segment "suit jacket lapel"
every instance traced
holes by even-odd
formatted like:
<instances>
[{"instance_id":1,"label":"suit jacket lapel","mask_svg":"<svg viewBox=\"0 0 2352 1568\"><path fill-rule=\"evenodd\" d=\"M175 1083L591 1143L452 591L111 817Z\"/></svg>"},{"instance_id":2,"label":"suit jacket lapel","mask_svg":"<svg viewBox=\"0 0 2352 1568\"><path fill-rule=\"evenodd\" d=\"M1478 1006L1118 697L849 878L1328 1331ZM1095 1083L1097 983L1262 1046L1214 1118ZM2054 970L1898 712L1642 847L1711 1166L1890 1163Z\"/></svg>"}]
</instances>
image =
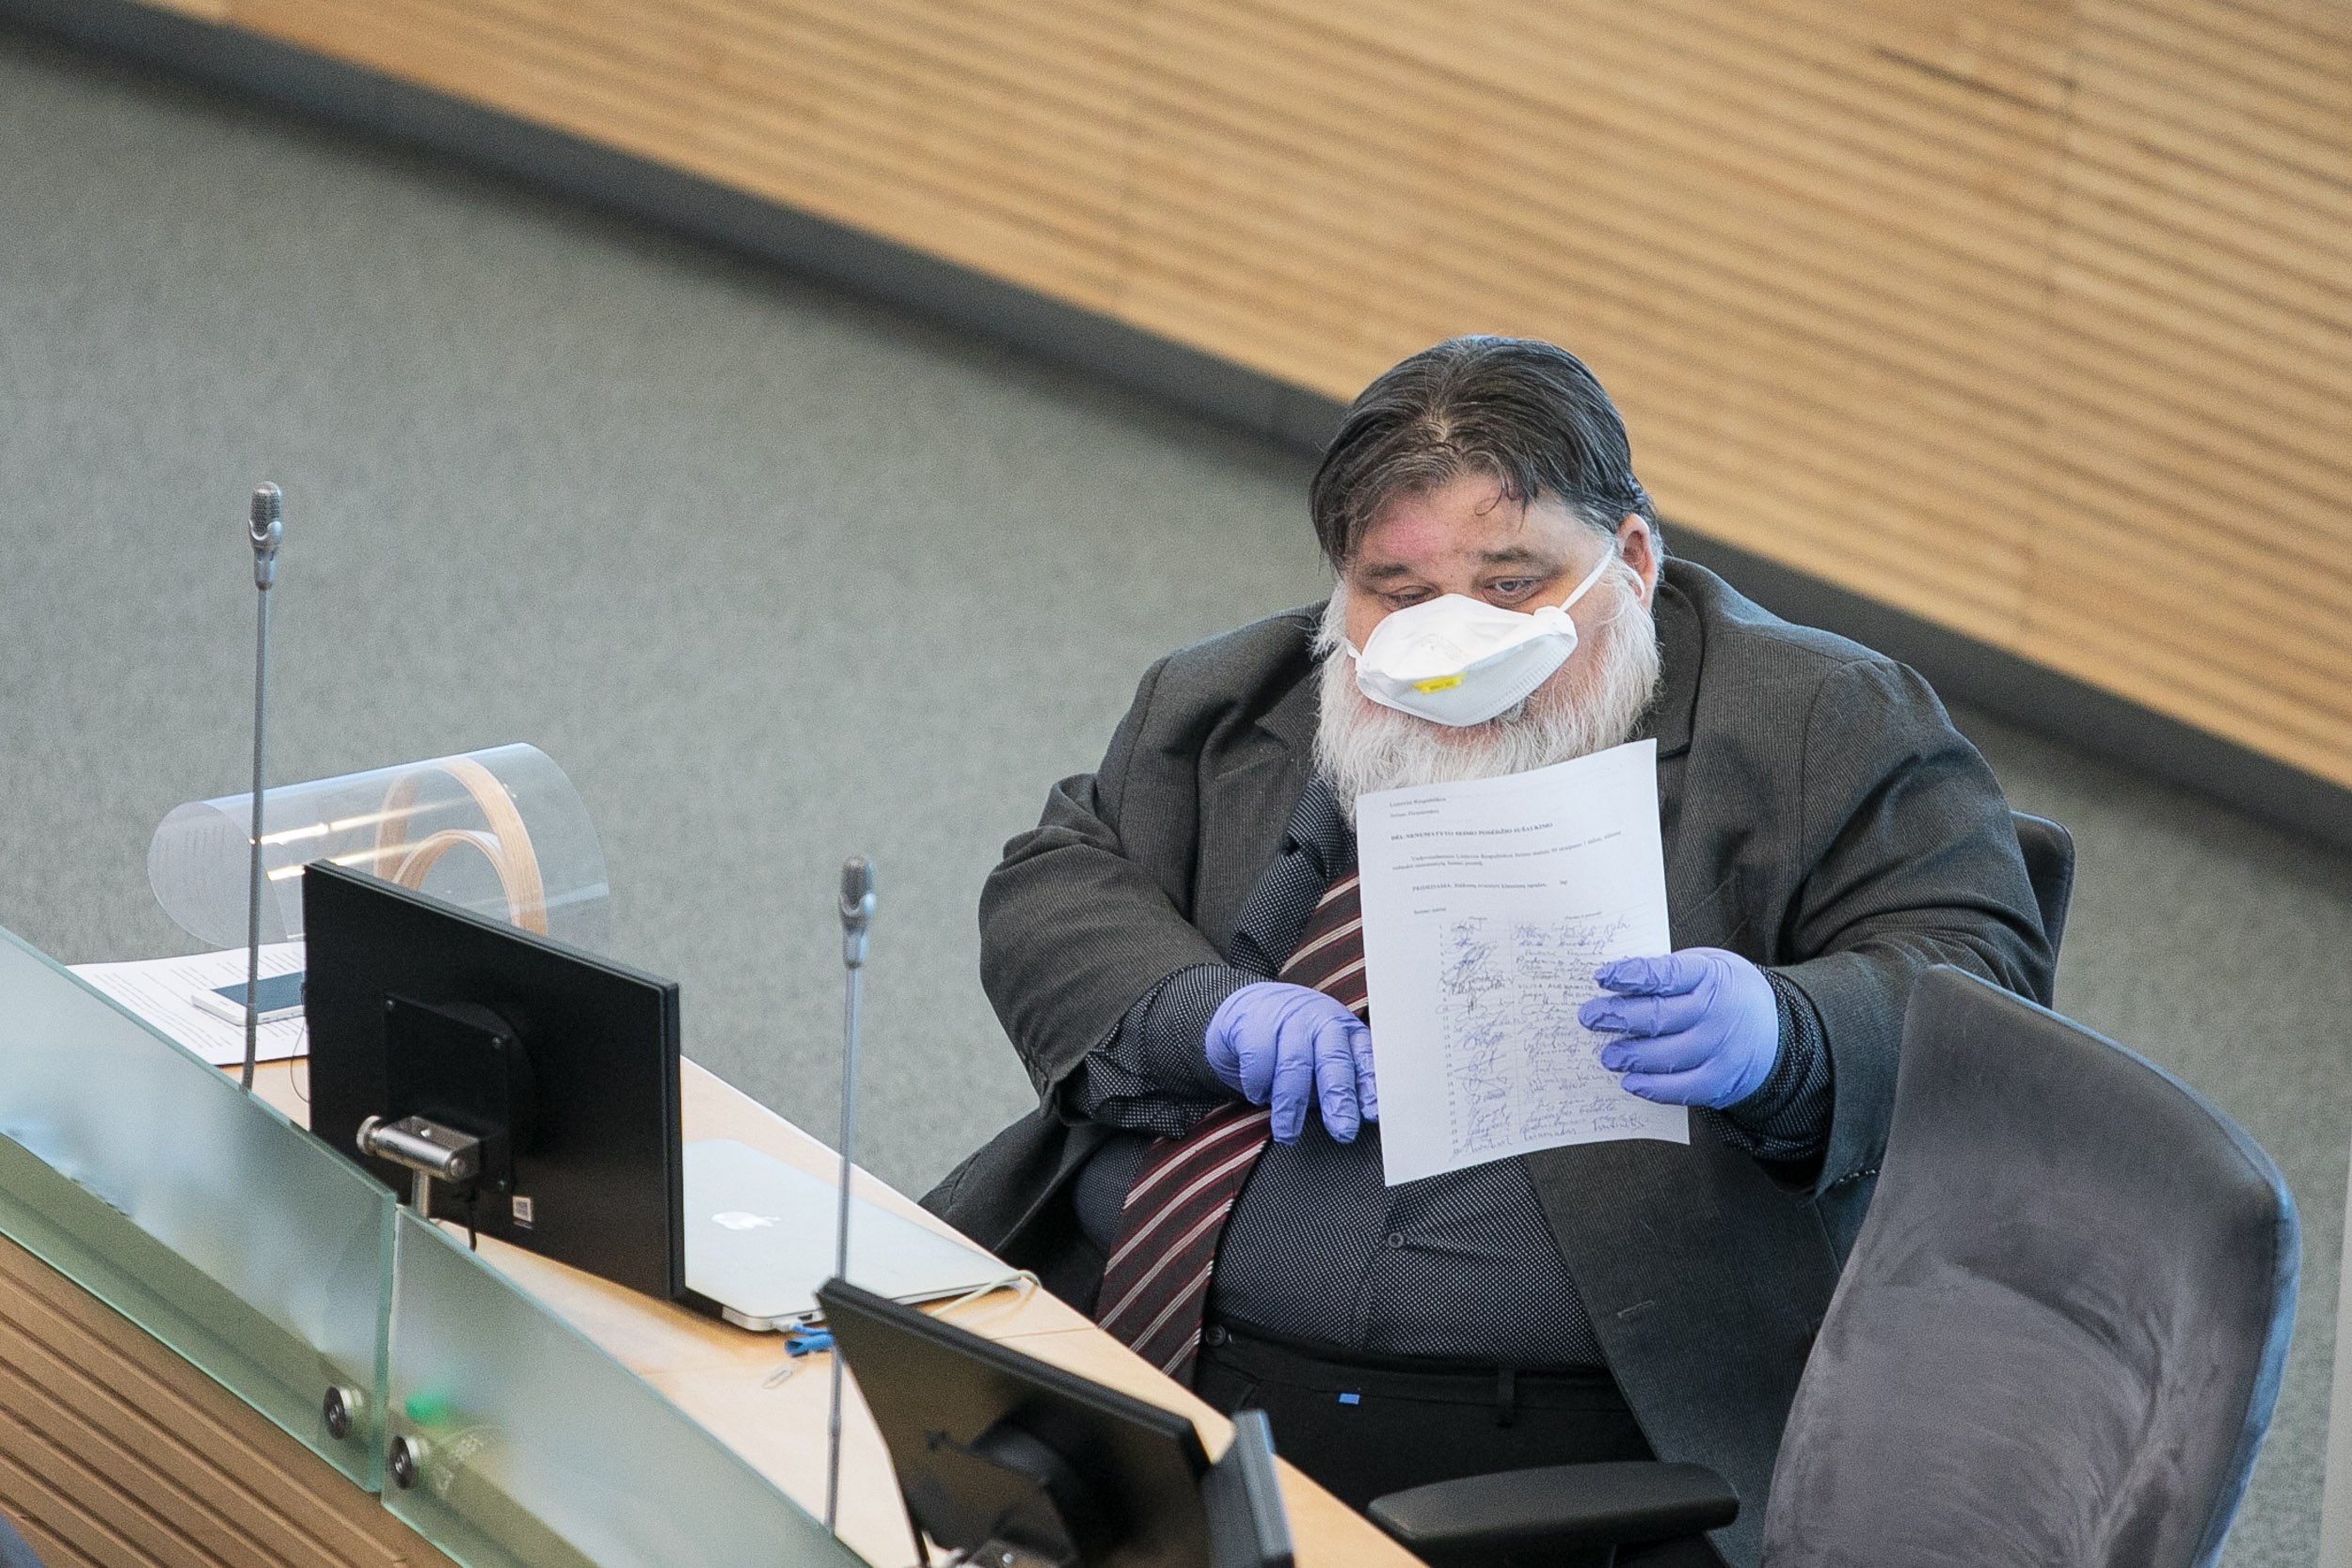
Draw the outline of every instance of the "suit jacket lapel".
<instances>
[{"instance_id":1,"label":"suit jacket lapel","mask_svg":"<svg viewBox=\"0 0 2352 1568\"><path fill-rule=\"evenodd\" d=\"M1661 578L1654 611L1662 670L1661 688L1635 737L1658 741L1658 784L1669 907L1676 918L1676 941L1684 946L1682 913L1696 910L1714 890L1712 867L1687 854L1677 854L1685 780L1706 642L1701 616L1681 591Z\"/></svg>"},{"instance_id":2,"label":"suit jacket lapel","mask_svg":"<svg viewBox=\"0 0 2352 1568\"><path fill-rule=\"evenodd\" d=\"M1192 923L1222 951L1230 951L1232 934L1250 894L1278 850L1293 808L1309 782L1318 707L1315 666L1254 722L1236 729L1229 745L1204 751L1198 868Z\"/></svg>"}]
</instances>

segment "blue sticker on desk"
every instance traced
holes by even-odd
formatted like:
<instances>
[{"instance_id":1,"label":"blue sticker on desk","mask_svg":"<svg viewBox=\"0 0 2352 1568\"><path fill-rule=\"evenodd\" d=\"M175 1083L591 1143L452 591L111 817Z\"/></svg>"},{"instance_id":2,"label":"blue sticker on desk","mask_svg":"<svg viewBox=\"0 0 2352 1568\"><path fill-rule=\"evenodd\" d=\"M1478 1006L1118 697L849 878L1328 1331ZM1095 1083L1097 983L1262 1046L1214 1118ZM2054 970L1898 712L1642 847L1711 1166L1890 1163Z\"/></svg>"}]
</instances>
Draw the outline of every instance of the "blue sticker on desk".
<instances>
[{"instance_id":1,"label":"blue sticker on desk","mask_svg":"<svg viewBox=\"0 0 2352 1568\"><path fill-rule=\"evenodd\" d=\"M1343 1393L1338 1396L1339 1402L1345 1405L1357 1405L1360 1403L1360 1394L1352 1393Z\"/></svg>"}]
</instances>

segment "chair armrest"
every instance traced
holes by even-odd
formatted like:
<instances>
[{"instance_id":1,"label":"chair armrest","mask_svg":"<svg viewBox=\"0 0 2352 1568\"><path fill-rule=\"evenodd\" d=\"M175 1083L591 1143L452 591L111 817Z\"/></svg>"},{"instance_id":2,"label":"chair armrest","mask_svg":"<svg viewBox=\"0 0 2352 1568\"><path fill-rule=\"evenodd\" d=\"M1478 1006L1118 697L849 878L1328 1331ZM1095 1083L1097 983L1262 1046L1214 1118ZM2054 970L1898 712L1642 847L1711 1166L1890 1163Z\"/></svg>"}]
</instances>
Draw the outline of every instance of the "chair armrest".
<instances>
[{"instance_id":1,"label":"chair armrest","mask_svg":"<svg viewBox=\"0 0 2352 1568\"><path fill-rule=\"evenodd\" d=\"M1692 1535L1731 1523L1739 1513L1739 1498L1726 1481L1706 1466L1681 1463L1619 1462L1542 1467L1488 1474L1417 1487L1375 1498L1367 1509L1372 1519L1403 1544L1433 1564L1486 1561L1502 1553L1604 1547Z\"/></svg>"}]
</instances>

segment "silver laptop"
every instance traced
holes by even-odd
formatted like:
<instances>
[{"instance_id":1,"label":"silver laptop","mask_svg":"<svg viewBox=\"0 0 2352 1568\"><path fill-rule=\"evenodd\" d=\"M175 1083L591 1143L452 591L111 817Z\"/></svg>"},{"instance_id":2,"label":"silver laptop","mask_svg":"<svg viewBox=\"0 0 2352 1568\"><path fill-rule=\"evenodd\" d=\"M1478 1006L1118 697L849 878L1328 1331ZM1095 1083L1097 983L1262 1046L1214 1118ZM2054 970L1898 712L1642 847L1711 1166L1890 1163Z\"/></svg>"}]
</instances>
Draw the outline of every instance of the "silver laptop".
<instances>
[{"instance_id":1,"label":"silver laptop","mask_svg":"<svg viewBox=\"0 0 2352 1568\"><path fill-rule=\"evenodd\" d=\"M690 1142L683 1147L686 1279L689 1289L717 1304L726 1320L747 1329L772 1331L803 1324L819 1313L814 1291L834 1272L837 1190L834 1184L732 1139ZM1013 1272L983 1252L853 1196L850 1221L850 1279L865 1289L908 1304L946 1299L1011 1277Z\"/></svg>"}]
</instances>

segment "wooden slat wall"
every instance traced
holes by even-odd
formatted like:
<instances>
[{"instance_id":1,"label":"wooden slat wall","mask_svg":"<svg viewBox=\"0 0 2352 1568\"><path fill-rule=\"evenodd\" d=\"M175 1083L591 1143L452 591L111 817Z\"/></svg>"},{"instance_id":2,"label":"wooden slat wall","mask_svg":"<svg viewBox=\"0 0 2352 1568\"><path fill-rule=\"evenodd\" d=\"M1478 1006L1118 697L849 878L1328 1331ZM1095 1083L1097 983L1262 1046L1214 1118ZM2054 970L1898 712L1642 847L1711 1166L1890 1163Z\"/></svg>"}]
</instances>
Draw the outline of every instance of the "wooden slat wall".
<instances>
[{"instance_id":1,"label":"wooden slat wall","mask_svg":"<svg viewBox=\"0 0 2352 1568\"><path fill-rule=\"evenodd\" d=\"M2343 782L2352 778L2352 8L2276 0L2225 8L2168 0L2083 0L2051 268L2044 429L2047 589L2030 597L2018 649Z\"/></svg>"},{"instance_id":2,"label":"wooden slat wall","mask_svg":"<svg viewBox=\"0 0 2352 1568\"><path fill-rule=\"evenodd\" d=\"M150 1336L14 1243L0 1237L0 1509L51 1568L449 1568L449 1560L388 1513L376 1497L359 1489Z\"/></svg>"},{"instance_id":3,"label":"wooden slat wall","mask_svg":"<svg viewBox=\"0 0 2352 1568\"><path fill-rule=\"evenodd\" d=\"M1402 355L1462 330L1541 334L1584 355L1625 405L1642 471L1667 517L1980 638L2342 784L2352 780L2352 11L2332 0L173 0L169 3L546 123L879 233L1342 399Z\"/></svg>"}]
</instances>

